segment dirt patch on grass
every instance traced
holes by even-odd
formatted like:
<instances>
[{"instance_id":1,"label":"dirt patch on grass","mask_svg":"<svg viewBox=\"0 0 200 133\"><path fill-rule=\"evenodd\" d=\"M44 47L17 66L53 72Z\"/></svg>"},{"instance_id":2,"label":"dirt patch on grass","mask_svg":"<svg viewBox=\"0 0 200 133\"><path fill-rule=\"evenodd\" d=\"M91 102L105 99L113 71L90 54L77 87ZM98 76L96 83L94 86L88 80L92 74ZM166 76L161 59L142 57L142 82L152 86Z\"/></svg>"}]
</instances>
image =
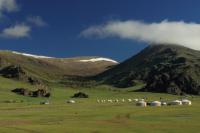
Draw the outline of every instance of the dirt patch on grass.
<instances>
[{"instance_id":1,"label":"dirt patch on grass","mask_svg":"<svg viewBox=\"0 0 200 133\"><path fill-rule=\"evenodd\" d=\"M90 133L102 133L99 131L93 131Z\"/></svg>"},{"instance_id":2,"label":"dirt patch on grass","mask_svg":"<svg viewBox=\"0 0 200 133\"><path fill-rule=\"evenodd\" d=\"M178 115L174 115L173 117L184 118L191 118L193 116L190 114L176 114Z\"/></svg>"},{"instance_id":3,"label":"dirt patch on grass","mask_svg":"<svg viewBox=\"0 0 200 133\"><path fill-rule=\"evenodd\" d=\"M13 128L13 129L25 132L30 133L41 133L43 132L39 132L34 130L25 129L16 127L10 127L8 128Z\"/></svg>"},{"instance_id":4,"label":"dirt patch on grass","mask_svg":"<svg viewBox=\"0 0 200 133\"><path fill-rule=\"evenodd\" d=\"M32 122L27 120L0 120L0 126L10 126L23 125L28 125L32 124Z\"/></svg>"},{"instance_id":5,"label":"dirt patch on grass","mask_svg":"<svg viewBox=\"0 0 200 133\"><path fill-rule=\"evenodd\" d=\"M130 125L134 123L134 122L131 118L131 114L127 113L128 114L117 114L116 117L115 115L113 119L103 120L104 121L99 121L99 123L104 124L108 124L123 125Z\"/></svg>"}]
</instances>

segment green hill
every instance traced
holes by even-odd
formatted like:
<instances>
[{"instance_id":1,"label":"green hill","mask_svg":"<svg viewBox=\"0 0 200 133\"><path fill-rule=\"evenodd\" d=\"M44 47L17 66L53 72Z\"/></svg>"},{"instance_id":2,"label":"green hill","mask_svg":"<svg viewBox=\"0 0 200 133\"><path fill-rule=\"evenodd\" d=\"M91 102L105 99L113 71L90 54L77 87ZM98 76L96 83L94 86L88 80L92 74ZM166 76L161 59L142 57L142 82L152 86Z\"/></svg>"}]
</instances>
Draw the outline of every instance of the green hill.
<instances>
[{"instance_id":1,"label":"green hill","mask_svg":"<svg viewBox=\"0 0 200 133\"><path fill-rule=\"evenodd\" d=\"M111 69L104 72L96 77L99 80L103 80L104 83L112 84L118 87L126 87L133 86L139 83L145 83L147 87L143 88L143 91L161 92L165 92L175 94L182 94L186 93L193 94L200 94L200 51L196 51L191 49L180 46L174 45L150 45L138 54Z\"/></svg>"},{"instance_id":2,"label":"green hill","mask_svg":"<svg viewBox=\"0 0 200 133\"><path fill-rule=\"evenodd\" d=\"M118 64L114 61L105 60L95 61L89 61L92 59L103 59L99 57L87 57L65 58L49 58L42 56L37 56L26 54L9 51L0 51L0 74L5 77L8 78L18 79L20 80L27 81L32 83L41 81L54 82L60 82L64 81L69 77L85 77L95 75L107 70L110 66ZM107 58L102 58L105 59Z\"/></svg>"}]
</instances>

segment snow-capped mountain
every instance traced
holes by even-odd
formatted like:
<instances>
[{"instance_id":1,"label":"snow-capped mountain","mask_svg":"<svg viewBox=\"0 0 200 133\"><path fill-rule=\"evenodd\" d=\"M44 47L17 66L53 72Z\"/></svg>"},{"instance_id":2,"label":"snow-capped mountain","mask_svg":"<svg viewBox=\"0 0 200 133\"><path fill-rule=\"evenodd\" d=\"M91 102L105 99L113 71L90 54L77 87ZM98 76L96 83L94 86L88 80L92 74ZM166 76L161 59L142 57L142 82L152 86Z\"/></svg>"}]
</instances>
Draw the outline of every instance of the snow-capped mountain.
<instances>
[{"instance_id":1,"label":"snow-capped mountain","mask_svg":"<svg viewBox=\"0 0 200 133\"><path fill-rule=\"evenodd\" d=\"M112 66L118 64L118 62L111 59L100 57L96 57L90 56L86 57L64 58L58 58L39 55L30 54L26 53L22 53L14 51L0 51L0 68L2 72L5 76L9 74L9 77L15 77L19 73L23 74L20 77L26 76L28 78L22 78L25 79L30 79L30 77L35 77L35 79L40 79L47 80L56 81L61 82L64 78L74 76L79 76L83 77L88 76L93 76L98 74L104 71L109 69Z\"/></svg>"}]
</instances>

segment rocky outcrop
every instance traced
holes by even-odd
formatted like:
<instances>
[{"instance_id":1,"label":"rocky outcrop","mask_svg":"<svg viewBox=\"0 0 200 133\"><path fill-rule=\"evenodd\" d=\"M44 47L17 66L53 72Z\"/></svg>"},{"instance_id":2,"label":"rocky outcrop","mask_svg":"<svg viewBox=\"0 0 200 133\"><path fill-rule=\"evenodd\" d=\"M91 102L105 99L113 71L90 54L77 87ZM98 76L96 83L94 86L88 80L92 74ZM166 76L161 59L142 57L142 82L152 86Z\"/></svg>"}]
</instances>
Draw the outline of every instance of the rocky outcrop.
<instances>
[{"instance_id":1,"label":"rocky outcrop","mask_svg":"<svg viewBox=\"0 0 200 133\"><path fill-rule=\"evenodd\" d=\"M47 91L43 89L39 89L35 91L31 91L27 89L23 88L17 88L11 91L13 92L20 95L32 97L50 97L50 92Z\"/></svg>"},{"instance_id":2,"label":"rocky outcrop","mask_svg":"<svg viewBox=\"0 0 200 133\"><path fill-rule=\"evenodd\" d=\"M79 92L75 94L71 97L74 98L86 98L90 97L86 94L82 92Z\"/></svg>"},{"instance_id":3,"label":"rocky outcrop","mask_svg":"<svg viewBox=\"0 0 200 133\"><path fill-rule=\"evenodd\" d=\"M1 75L6 78L17 79L15 80L20 80L31 83L32 84L36 84L40 83L40 81L27 74L23 68L19 65L11 65L9 66L8 66L0 70L0 75Z\"/></svg>"}]
</instances>

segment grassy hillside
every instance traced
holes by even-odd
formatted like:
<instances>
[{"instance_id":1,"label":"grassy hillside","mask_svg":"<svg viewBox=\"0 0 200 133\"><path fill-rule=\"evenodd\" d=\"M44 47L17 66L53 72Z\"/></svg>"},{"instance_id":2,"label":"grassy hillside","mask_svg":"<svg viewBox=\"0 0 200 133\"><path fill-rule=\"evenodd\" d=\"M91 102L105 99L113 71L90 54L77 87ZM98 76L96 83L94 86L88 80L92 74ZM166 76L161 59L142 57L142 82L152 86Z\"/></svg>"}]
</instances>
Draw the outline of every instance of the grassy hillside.
<instances>
[{"instance_id":1,"label":"grassy hillside","mask_svg":"<svg viewBox=\"0 0 200 133\"><path fill-rule=\"evenodd\" d=\"M52 97L49 98L50 104L48 105L40 105L39 102L47 99L44 98L33 98L21 96L10 92L11 89L17 87L25 87L34 88L34 86L21 82L16 82L10 79L0 78L0 84L1 82L0 91L0 132L7 133L15 132L16 133L53 133L57 132L62 133L110 133L114 132L121 133L163 133L186 133L190 132L194 133L198 133L200 129L199 120L200 122L200 98L195 96L193 98L189 97L192 102L193 106L177 106L155 107L136 107L134 103L97 103L95 98L104 99L139 98L148 97L149 100L157 100L161 97L164 99L178 99L182 97L173 95L156 93L140 92L134 92L132 91L140 88L141 86L121 90L108 86L98 86L92 89L86 88L81 88L73 89L54 84L50 85L52 89L53 93ZM77 99L75 104L66 104L65 102L70 96L79 91L85 92L89 95L89 99ZM17 103L5 103L4 100L15 100Z\"/></svg>"},{"instance_id":2,"label":"grassy hillside","mask_svg":"<svg viewBox=\"0 0 200 133\"><path fill-rule=\"evenodd\" d=\"M80 62L80 60L88 60L94 58L99 58L97 57L88 57L66 58L37 58L16 54L10 51L0 51L0 60L1 74L3 74L8 77L20 79L24 80L28 80L30 78L33 80L41 80L53 82L59 82L63 80L64 78L74 76L79 76L83 77L88 76L95 75L102 72L106 70L111 66L116 64L117 63L107 61L87 62Z\"/></svg>"},{"instance_id":3,"label":"grassy hillside","mask_svg":"<svg viewBox=\"0 0 200 133\"><path fill-rule=\"evenodd\" d=\"M133 86L138 83L142 82L148 84L144 89L145 91L166 92L176 94L190 93L191 94L199 94L200 92L200 51L196 51L191 49L175 45L151 45L136 55L122 63L116 66L111 69L106 71L98 76L97 75L97 79L102 80L106 83L113 84L118 87L126 87Z\"/></svg>"}]
</instances>

